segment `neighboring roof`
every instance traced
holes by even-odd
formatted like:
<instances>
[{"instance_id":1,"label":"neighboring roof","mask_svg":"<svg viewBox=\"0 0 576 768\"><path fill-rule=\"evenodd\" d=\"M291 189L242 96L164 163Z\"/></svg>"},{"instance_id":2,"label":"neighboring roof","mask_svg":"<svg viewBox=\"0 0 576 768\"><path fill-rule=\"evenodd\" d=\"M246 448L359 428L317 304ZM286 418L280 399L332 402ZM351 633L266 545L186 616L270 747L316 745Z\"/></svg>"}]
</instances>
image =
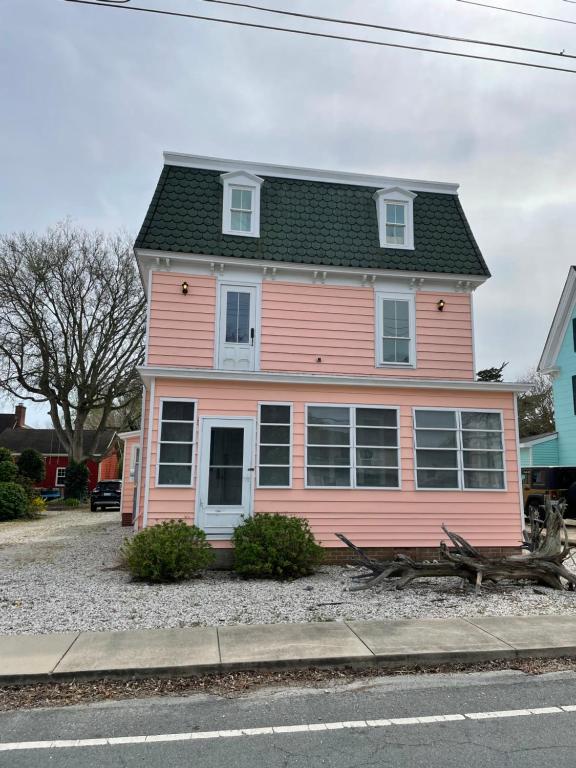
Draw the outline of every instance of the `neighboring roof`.
<instances>
[{"instance_id":1,"label":"neighboring roof","mask_svg":"<svg viewBox=\"0 0 576 768\"><path fill-rule=\"evenodd\" d=\"M558 437L558 432L550 432L548 433L544 433L537 435L523 437L519 438L519 442L522 447L529 447L529 446L549 441Z\"/></svg>"},{"instance_id":2,"label":"neighboring roof","mask_svg":"<svg viewBox=\"0 0 576 768\"><path fill-rule=\"evenodd\" d=\"M0 413L0 434L6 429L14 429L16 422L16 417L15 413L3 414L5 413Z\"/></svg>"},{"instance_id":3,"label":"neighboring roof","mask_svg":"<svg viewBox=\"0 0 576 768\"><path fill-rule=\"evenodd\" d=\"M139 430L133 430L135 431L131 431L118 433L118 437L122 440L125 441L127 440L136 438L141 436L141 431Z\"/></svg>"},{"instance_id":4,"label":"neighboring roof","mask_svg":"<svg viewBox=\"0 0 576 768\"><path fill-rule=\"evenodd\" d=\"M28 429L24 430L7 430L0 434L0 446L5 447L15 453L21 453L24 449L32 448L44 455L66 455L67 451L62 445L54 429ZM117 432L112 429L104 431L100 434L94 454L98 456L103 455L110 445ZM95 430L84 430L84 445L89 446Z\"/></svg>"},{"instance_id":5,"label":"neighboring roof","mask_svg":"<svg viewBox=\"0 0 576 768\"><path fill-rule=\"evenodd\" d=\"M335 267L348 267L489 276L489 271L473 236L456 193L457 186L340 173L320 172L307 169L289 169L278 166L260 166L230 161L201 162L206 158L183 158L178 166L178 155L173 157L164 167L135 245L137 249L177 252ZM261 192L260 237L254 238L222 234L222 196L221 173L230 171L233 167L250 169L264 179ZM400 185L417 193L413 203L415 250L380 248L376 207L372 194L380 187Z\"/></svg>"},{"instance_id":6,"label":"neighboring roof","mask_svg":"<svg viewBox=\"0 0 576 768\"><path fill-rule=\"evenodd\" d=\"M545 373L548 372L555 367L557 357L565 335L567 327L572 317L575 303L576 303L576 266L571 266L549 331L541 358L538 365L538 370Z\"/></svg>"}]
</instances>

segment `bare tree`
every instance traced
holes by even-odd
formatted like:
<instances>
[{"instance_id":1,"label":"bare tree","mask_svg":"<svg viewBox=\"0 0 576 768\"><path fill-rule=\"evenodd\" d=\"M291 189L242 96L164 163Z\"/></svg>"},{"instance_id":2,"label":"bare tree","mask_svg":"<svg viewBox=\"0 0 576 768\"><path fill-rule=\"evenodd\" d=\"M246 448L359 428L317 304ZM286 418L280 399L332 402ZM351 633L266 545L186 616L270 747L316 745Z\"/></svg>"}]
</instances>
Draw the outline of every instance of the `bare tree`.
<instances>
[{"instance_id":1,"label":"bare tree","mask_svg":"<svg viewBox=\"0 0 576 768\"><path fill-rule=\"evenodd\" d=\"M531 384L531 390L518 394L519 437L524 437L551 432L555 430L553 393L551 380L548 376L539 372L535 369L531 369L521 380Z\"/></svg>"},{"instance_id":2,"label":"bare tree","mask_svg":"<svg viewBox=\"0 0 576 768\"><path fill-rule=\"evenodd\" d=\"M72 460L81 461L93 456L99 435L115 411L124 409L140 395L141 387L135 368L142 362L145 327L145 300L127 237L91 232L63 223L41 235L24 233L0 237L0 386L10 394L34 402L47 402L53 426ZM91 445L83 445L83 432L92 411L100 413Z\"/></svg>"}]
</instances>

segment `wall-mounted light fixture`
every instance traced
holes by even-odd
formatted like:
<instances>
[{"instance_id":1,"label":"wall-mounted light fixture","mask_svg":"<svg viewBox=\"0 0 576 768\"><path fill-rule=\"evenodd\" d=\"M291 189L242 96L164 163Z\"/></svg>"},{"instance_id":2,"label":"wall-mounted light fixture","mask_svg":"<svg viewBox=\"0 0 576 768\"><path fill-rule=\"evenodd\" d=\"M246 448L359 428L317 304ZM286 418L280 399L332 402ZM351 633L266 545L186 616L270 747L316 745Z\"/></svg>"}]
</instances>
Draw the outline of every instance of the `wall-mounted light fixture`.
<instances>
[{"instance_id":1,"label":"wall-mounted light fixture","mask_svg":"<svg viewBox=\"0 0 576 768\"><path fill-rule=\"evenodd\" d=\"M444 309L446 303L445 302L443 299L439 299L437 302L437 307L438 311L442 312Z\"/></svg>"},{"instance_id":2,"label":"wall-mounted light fixture","mask_svg":"<svg viewBox=\"0 0 576 768\"><path fill-rule=\"evenodd\" d=\"M185 280L181 285L182 294L187 295L188 293L189 286L187 282Z\"/></svg>"}]
</instances>

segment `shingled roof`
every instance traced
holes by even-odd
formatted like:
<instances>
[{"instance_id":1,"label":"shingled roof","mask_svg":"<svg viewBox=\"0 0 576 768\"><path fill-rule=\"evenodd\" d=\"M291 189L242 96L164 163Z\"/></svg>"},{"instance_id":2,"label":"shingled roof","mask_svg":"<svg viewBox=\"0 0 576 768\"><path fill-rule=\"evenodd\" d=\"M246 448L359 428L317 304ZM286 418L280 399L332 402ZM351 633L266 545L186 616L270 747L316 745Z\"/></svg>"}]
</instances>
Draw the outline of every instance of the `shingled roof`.
<instances>
[{"instance_id":1,"label":"shingled roof","mask_svg":"<svg viewBox=\"0 0 576 768\"><path fill-rule=\"evenodd\" d=\"M415 249L411 251L379 247L376 206L372 196L378 187L261 175L264 179L261 194L260 238L239 237L222 234L222 198L221 171L167 164L163 169L151 203L135 244L136 248L323 266L397 270L485 276L490 274L468 224L457 195L438 192L418 191L414 203L414 225Z\"/></svg>"},{"instance_id":2,"label":"shingled roof","mask_svg":"<svg viewBox=\"0 0 576 768\"><path fill-rule=\"evenodd\" d=\"M7 448L14 453L19 454L25 449L31 448L44 455L66 455L67 451L61 443L54 429L31 429L6 430L0 434L0 446ZM96 445L95 456L104 455L116 432L112 429L101 432ZM94 430L84 430L84 445L89 446L95 432Z\"/></svg>"}]
</instances>

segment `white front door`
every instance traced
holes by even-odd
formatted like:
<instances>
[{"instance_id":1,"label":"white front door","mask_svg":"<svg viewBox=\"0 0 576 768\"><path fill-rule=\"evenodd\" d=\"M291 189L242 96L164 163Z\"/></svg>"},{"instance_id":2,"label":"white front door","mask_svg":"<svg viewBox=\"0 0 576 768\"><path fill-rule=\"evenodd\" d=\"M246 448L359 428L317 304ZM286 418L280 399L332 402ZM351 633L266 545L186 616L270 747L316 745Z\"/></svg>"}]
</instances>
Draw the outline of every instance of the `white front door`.
<instances>
[{"instance_id":1,"label":"white front door","mask_svg":"<svg viewBox=\"0 0 576 768\"><path fill-rule=\"evenodd\" d=\"M231 417L203 417L201 430L199 483L197 505L197 525L213 538L229 538L234 528L241 522L242 518L251 515L254 480L254 423L252 419Z\"/></svg>"},{"instance_id":2,"label":"white front door","mask_svg":"<svg viewBox=\"0 0 576 768\"><path fill-rule=\"evenodd\" d=\"M220 286L220 308L217 365L219 369L242 370L255 370L256 364L257 331L256 320L257 288L253 285L239 285L225 284Z\"/></svg>"}]
</instances>

